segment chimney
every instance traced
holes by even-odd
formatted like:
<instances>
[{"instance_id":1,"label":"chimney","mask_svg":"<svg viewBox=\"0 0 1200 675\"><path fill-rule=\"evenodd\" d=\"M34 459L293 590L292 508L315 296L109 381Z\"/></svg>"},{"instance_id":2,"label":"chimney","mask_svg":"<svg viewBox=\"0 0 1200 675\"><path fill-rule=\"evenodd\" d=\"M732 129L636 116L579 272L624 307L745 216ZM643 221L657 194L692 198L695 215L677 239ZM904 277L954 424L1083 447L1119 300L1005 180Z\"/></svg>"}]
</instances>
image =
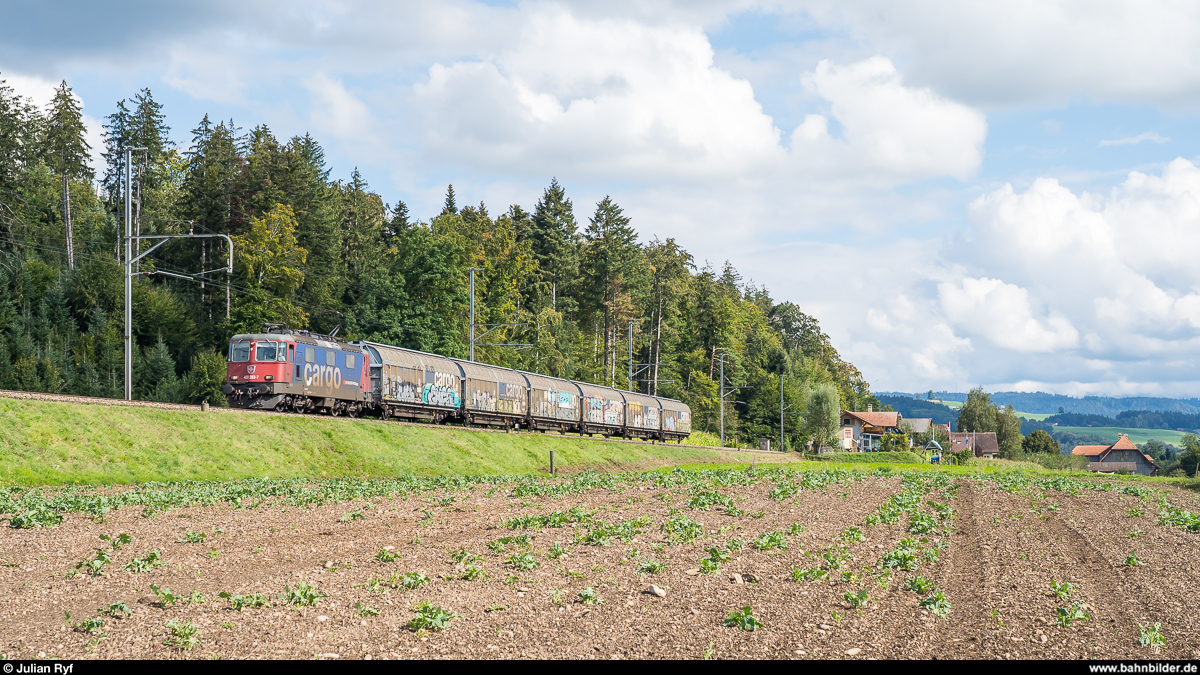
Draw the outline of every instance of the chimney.
<instances>
[{"instance_id":1,"label":"chimney","mask_svg":"<svg viewBox=\"0 0 1200 675\"><path fill-rule=\"evenodd\" d=\"M873 412L873 406L872 404L868 404L867 408L867 412L869 413Z\"/></svg>"}]
</instances>

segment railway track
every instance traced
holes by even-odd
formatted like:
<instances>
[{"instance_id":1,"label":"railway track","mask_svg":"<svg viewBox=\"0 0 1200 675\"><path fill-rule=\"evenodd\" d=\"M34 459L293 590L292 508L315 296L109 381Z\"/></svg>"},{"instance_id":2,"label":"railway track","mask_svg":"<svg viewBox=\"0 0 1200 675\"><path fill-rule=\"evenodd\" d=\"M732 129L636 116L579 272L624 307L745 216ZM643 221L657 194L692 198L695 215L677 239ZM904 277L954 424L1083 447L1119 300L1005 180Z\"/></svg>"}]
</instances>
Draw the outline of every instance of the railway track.
<instances>
[{"instance_id":1,"label":"railway track","mask_svg":"<svg viewBox=\"0 0 1200 675\"><path fill-rule=\"evenodd\" d=\"M114 407L135 407L168 410L230 414L264 415L282 417L316 417L348 423L359 422L420 427L428 429L444 428L481 433L513 433L530 434L535 432L522 431L513 432L502 429L483 428L478 426L465 427L457 425L433 425L428 423L403 421L392 419L334 417L312 415L304 416L294 413L172 403L145 401L129 401L122 399L4 390L0 390L0 398L54 402L81 405L98 405ZM625 443L644 445L666 445L658 442L634 439L600 438L581 435L582 439L596 442ZM723 448L729 451L781 456L786 453L753 449ZM716 447L685 444L671 444L675 447L722 450ZM578 434L567 434L574 437Z\"/></svg>"}]
</instances>

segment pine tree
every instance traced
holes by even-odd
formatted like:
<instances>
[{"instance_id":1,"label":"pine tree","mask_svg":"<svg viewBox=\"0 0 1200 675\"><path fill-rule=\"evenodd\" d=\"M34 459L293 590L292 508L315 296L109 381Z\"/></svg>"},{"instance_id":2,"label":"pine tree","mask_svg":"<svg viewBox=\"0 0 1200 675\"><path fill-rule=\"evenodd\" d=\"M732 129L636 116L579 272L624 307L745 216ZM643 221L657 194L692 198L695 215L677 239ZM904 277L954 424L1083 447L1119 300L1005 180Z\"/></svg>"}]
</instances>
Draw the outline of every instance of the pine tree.
<instances>
[{"instance_id":1,"label":"pine tree","mask_svg":"<svg viewBox=\"0 0 1200 675\"><path fill-rule=\"evenodd\" d=\"M453 215L458 213L456 202L455 193L452 184L448 185L448 186L443 209L440 215Z\"/></svg>"},{"instance_id":2,"label":"pine tree","mask_svg":"<svg viewBox=\"0 0 1200 675\"><path fill-rule=\"evenodd\" d=\"M11 201L18 187L18 181L21 171L30 165L32 157L37 151L37 134L42 121L38 110L30 101L19 96L0 78L0 201Z\"/></svg>"},{"instance_id":3,"label":"pine tree","mask_svg":"<svg viewBox=\"0 0 1200 675\"><path fill-rule=\"evenodd\" d=\"M602 308L604 319L604 366L611 387L614 379L612 364L616 361L611 355L615 345L614 331L634 315L631 303L631 290L639 278L643 260L636 232L619 206L607 195L597 206L584 235L584 244L582 252L581 271L593 312Z\"/></svg>"},{"instance_id":4,"label":"pine tree","mask_svg":"<svg viewBox=\"0 0 1200 675\"><path fill-rule=\"evenodd\" d=\"M91 178L93 172L88 165L90 146L84 138L85 130L80 106L64 79L57 90L49 106L45 142L49 166L61 176L63 208L68 264L69 269L75 268L73 235L70 206L69 181L73 179Z\"/></svg>"},{"instance_id":5,"label":"pine tree","mask_svg":"<svg viewBox=\"0 0 1200 675\"><path fill-rule=\"evenodd\" d=\"M131 115L124 99L117 103L115 112L105 117L104 148L102 156L105 160L106 168L101 184L110 203L118 207L123 199L124 171L124 152L126 147L133 147L137 145L131 142Z\"/></svg>"},{"instance_id":6,"label":"pine tree","mask_svg":"<svg viewBox=\"0 0 1200 675\"><path fill-rule=\"evenodd\" d=\"M531 225L526 232L544 284L549 284L551 307L557 309L558 299L566 289L567 284L574 278L578 265L576 248L577 226L571 201L566 198L565 191L554 178L537 203Z\"/></svg>"}]
</instances>

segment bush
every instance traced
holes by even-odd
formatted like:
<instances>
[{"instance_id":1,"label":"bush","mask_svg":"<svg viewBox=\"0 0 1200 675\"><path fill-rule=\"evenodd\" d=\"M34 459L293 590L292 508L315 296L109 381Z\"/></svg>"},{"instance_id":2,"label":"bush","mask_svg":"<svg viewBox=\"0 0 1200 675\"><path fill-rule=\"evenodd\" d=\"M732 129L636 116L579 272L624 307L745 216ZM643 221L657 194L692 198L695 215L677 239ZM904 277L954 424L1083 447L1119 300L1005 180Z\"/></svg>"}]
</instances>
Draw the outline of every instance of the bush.
<instances>
[{"instance_id":1,"label":"bush","mask_svg":"<svg viewBox=\"0 0 1200 675\"><path fill-rule=\"evenodd\" d=\"M1081 455L1064 455L1039 452L1026 454L1013 459L1021 461L1033 462L1045 468L1055 470L1071 470L1082 471L1087 469L1088 461L1086 457Z\"/></svg>"}]
</instances>

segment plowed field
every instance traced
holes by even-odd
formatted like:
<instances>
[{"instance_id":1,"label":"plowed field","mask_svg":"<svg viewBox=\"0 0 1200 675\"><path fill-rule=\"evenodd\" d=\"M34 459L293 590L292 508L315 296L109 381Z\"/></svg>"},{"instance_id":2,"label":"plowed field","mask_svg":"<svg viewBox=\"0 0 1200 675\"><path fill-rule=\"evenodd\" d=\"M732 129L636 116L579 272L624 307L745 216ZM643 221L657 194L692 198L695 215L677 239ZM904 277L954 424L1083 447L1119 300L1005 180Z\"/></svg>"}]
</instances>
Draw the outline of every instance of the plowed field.
<instances>
[{"instance_id":1,"label":"plowed field","mask_svg":"<svg viewBox=\"0 0 1200 675\"><path fill-rule=\"evenodd\" d=\"M9 658L789 658L1199 658L1200 634L1189 599L1200 582L1200 526L1193 493L1126 482L829 470L676 472L585 476L562 479L467 479L152 485L125 491L0 491L0 509L26 528L0 530L0 654ZM753 631L725 624L731 613L746 607L760 625ZM411 626L421 602L435 625L441 607L444 628ZM651 583L666 591L663 597L646 592Z\"/></svg>"}]
</instances>

